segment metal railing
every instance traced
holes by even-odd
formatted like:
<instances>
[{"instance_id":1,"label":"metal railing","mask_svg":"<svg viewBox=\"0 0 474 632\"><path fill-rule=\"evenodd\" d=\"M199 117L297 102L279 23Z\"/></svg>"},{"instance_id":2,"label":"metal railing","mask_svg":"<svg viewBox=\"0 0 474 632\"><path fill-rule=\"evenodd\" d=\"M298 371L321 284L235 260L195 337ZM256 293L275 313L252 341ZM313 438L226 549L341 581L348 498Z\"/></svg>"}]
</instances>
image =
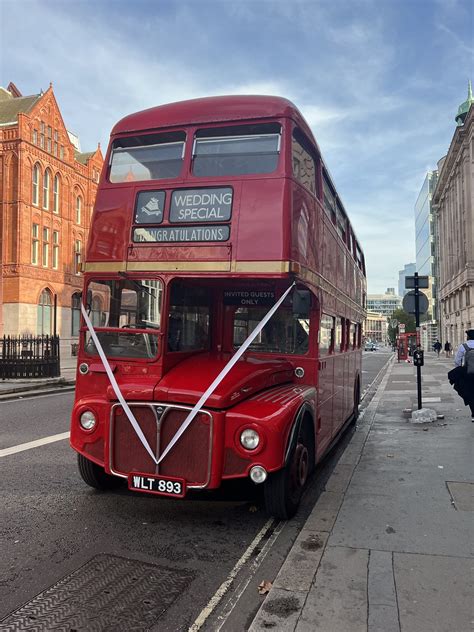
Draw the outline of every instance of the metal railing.
<instances>
[{"instance_id":1,"label":"metal railing","mask_svg":"<svg viewBox=\"0 0 474 632\"><path fill-rule=\"evenodd\" d=\"M41 335L43 336L4 336L0 341L0 379L8 379L58 377L60 373L60 363L59 336Z\"/></svg>"}]
</instances>

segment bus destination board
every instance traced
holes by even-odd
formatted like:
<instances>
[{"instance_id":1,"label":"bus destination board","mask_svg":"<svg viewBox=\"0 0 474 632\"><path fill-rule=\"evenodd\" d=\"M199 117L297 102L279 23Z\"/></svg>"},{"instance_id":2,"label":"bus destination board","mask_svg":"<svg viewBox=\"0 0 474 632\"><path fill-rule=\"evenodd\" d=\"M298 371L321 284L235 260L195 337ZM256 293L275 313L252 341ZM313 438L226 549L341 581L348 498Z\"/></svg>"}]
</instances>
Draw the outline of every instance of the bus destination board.
<instances>
[{"instance_id":1,"label":"bus destination board","mask_svg":"<svg viewBox=\"0 0 474 632\"><path fill-rule=\"evenodd\" d=\"M230 227L227 225L209 225L205 226L181 227L146 227L135 228L133 234L133 242L156 242L165 243L188 242L217 242L228 241L230 234Z\"/></svg>"},{"instance_id":2,"label":"bus destination board","mask_svg":"<svg viewBox=\"0 0 474 632\"><path fill-rule=\"evenodd\" d=\"M170 207L170 222L177 223L181 223L228 221L231 217L233 193L231 187L224 187L220 188L192 189L175 190L172 195Z\"/></svg>"}]
</instances>

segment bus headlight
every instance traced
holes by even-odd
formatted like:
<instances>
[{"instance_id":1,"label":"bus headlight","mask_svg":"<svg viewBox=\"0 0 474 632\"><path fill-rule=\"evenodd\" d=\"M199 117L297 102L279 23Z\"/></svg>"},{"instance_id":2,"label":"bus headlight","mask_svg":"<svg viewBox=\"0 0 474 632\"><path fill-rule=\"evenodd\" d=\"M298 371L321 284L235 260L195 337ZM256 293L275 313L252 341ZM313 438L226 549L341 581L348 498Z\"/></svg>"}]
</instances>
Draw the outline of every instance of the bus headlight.
<instances>
[{"instance_id":1,"label":"bus headlight","mask_svg":"<svg viewBox=\"0 0 474 632\"><path fill-rule=\"evenodd\" d=\"M92 411L86 411L81 414L80 419L80 424L84 430L88 430L89 431L94 429L96 425L97 421L95 415Z\"/></svg>"},{"instance_id":2,"label":"bus headlight","mask_svg":"<svg viewBox=\"0 0 474 632\"><path fill-rule=\"evenodd\" d=\"M260 442L260 437L257 431L253 429L248 428L248 429L243 430L240 436L240 440L241 444L245 449L250 450L255 450L258 446Z\"/></svg>"},{"instance_id":3,"label":"bus headlight","mask_svg":"<svg viewBox=\"0 0 474 632\"><path fill-rule=\"evenodd\" d=\"M256 484L260 484L264 482L267 478L267 473L265 469L261 466L256 466L252 467L249 474L252 481Z\"/></svg>"}]
</instances>

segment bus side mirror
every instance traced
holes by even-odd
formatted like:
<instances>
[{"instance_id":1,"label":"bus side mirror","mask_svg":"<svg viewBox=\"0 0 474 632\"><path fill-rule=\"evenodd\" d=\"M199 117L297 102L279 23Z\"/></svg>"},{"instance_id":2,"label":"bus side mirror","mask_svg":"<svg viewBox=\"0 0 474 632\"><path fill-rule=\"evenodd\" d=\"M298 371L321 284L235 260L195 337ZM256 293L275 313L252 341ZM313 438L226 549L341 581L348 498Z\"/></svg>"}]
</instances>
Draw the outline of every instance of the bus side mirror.
<instances>
[{"instance_id":1,"label":"bus side mirror","mask_svg":"<svg viewBox=\"0 0 474 632\"><path fill-rule=\"evenodd\" d=\"M92 302L93 294L91 289L90 288L87 292L86 297L86 309L89 310L90 310L92 306Z\"/></svg>"},{"instance_id":2,"label":"bus side mirror","mask_svg":"<svg viewBox=\"0 0 474 632\"><path fill-rule=\"evenodd\" d=\"M310 314L311 300L311 294L309 290L294 290L293 295L293 303L292 301L293 314L295 317L302 318L309 318Z\"/></svg>"}]
</instances>

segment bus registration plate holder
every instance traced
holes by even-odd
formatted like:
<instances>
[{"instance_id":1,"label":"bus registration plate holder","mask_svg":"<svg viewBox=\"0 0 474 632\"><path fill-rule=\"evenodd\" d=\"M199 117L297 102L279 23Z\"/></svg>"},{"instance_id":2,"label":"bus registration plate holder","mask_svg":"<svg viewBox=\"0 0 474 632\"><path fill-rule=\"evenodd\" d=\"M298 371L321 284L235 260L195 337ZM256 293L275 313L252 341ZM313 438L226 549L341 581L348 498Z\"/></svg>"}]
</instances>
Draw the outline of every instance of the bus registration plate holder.
<instances>
[{"instance_id":1,"label":"bus registration plate holder","mask_svg":"<svg viewBox=\"0 0 474 632\"><path fill-rule=\"evenodd\" d=\"M184 479L172 477L146 474L146 473L133 472L128 475L128 487L130 490L170 497L183 498L186 494L186 483Z\"/></svg>"}]
</instances>

